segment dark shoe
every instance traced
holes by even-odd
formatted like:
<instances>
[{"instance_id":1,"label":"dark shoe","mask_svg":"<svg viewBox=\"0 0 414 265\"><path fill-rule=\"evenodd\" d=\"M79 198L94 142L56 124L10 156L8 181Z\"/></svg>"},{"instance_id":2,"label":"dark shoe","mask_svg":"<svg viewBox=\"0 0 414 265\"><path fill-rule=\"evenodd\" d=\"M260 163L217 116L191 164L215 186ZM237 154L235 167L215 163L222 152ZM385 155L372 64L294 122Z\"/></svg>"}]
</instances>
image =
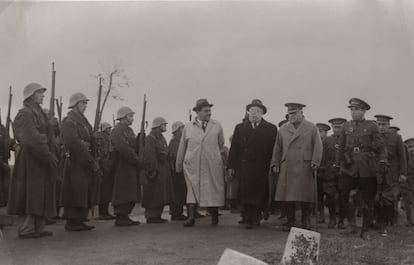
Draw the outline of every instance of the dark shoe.
<instances>
[{"instance_id":1,"label":"dark shoe","mask_svg":"<svg viewBox=\"0 0 414 265\"><path fill-rule=\"evenodd\" d=\"M243 218L237 222L239 223L237 224L246 224L247 223L245 219Z\"/></svg>"},{"instance_id":2,"label":"dark shoe","mask_svg":"<svg viewBox=\"0 0 414 265\"><path fill-rule=\"evenodd\" d=\"M38 238L42 237L40 233L36 232L33 232L33 233L21 235L18 236L20 240L21 239L29 239Z\"/></svg>"},{"instance_id":3,"label":"dark shoe","mask_svg":"<svg viewBox=\"0 0 414 265\"><path fill-rule=\"evenodd\" d=\"M40 233L41 238L42 237L46 237L54 235L53 234L53 233L49 231L43 231L41 232Z\"/></svg>"},{"instance_id":4,"label":"dark shoe","mask_svg":"<svg viewBox=\"0 0 414 265\"><path fill-rule=\"evenodd\" d=\"M381 234L380 232L381 236L386 237L388 236L388 233L386 228L382 228L384 229L381 229Z\"/></svg>"},{"instance_id":5,"label":"dark shoe","mask_svg":"<svg viewBox=\"0 0 414 265\"><path fill-rule=\"evenodd\" d=\"M97 218L97 220L114 220L115 218L115 216L108 214L106 215L102 215Z\"/></svg>"},{"instance_id":6,"label":"dark shoe","mask_svg":"<svg viewBox=\"0 0 414 265\"><path fill-rule=\"evenodd\" d=\"M66 224L65 227L65 231L70 232L75 232L84 231L84 228L82 224L69 224L71 225Z\"/></svg>"},{"instance_id":7,"label":"dark shoe","mask_svg":"<svg viewBox=\"0 0 414 265\"><path fill-rule=\"evenodd\" d=\"M290 231L293 226L287 225L288 226L284 226L282 229L282 231L286 232L290 232Z\"/></svg>"},{"instance_id":8,"label":"dark shoe","mask_svg":"<svg viewBox=\"0 0 414 265\"><path fill-rule=\"evenodd\" d=\"M121 219L123 220L116 220L115 222L115 226L124 227L130 226L134 226L138 225L137 222L130 221L126 219Z\"/></svg>"},{"instance_id":9,"label":"dark shoe","mask_svg":"<svg viewBox=\"0 0 414 265\"><path fill-rule=\"evenodd\" d=\"M262 214L263 220L268 220L270 216L269 212L267 211L263 212L263 216Z\"/></svg>"},{"instance_id":10,"label":"dark shoe","mask_svg":"<svg viewBox=\"0 0 414 265\"><path fill-rule=\"evenodd\" d=\"M253 224L250 222L246 222L245 227L245 228L249 230L253 229Z\"/></svg>"},{"instance_id":11,"label":"dark shoe","mask_svg":"<svg viewBox=\"0 0 414 265\"><path fill-rule=\"evenodd\" d=\"M140 222L139 221L135 221L129 218L131 217L127 216L126 218L128 218L126 219L132 223L132 225L140 225Z\"/></svg>"},{"instance_id":12,"label":"dark shoe","mask_svg":"<svg viewBox=\"0 0 414 265\"><path fill-rule=\"evenodd\" d=\"M45 225L51 225L56 224L57 221L51 218L47 218L45 222Z\"/></svg>"},{"instance_id":13,"label":"dark shoe","mask_svg":"<svg viewBox=\"0 0 414 265\"><path fill-rule=\"evenodd\" d=\"M85 231L87 231L91 230L95 228L94 226L88 225L84 223L81 223L81 224Z\"/></svg>"},{"instance_id":14,"label":"dark shoe","mask_svg":"<svg viewBox=\"0 0 414 265\"><path fill-rule=\"evenodd\" d=\"M168 222L169 221L161 218L148 218L146 222L148 224L160 224Z\"/></svg>"},{"instance_id":15,"label":"dark shoe","mask_svg":"<svg viewBox=\"0 0 414 265\"><path fill-rule=\"evenodd\" d=\"M193 218L189 218L184 222L183 226L186 227L193 227L195 224L195 219Z\"/></svg>"},{"instance_id":16,"label":"dark shoe","mask_svg":"<svg viewBox=\"0 0 414 265\"><path fill-rule=\"evenodd\" d=\"M182 214L183 215L173 216L172 215L171 220L174 221L183 221L187 220L187 216L186 216Z\"/></svg>"}]
</instances>

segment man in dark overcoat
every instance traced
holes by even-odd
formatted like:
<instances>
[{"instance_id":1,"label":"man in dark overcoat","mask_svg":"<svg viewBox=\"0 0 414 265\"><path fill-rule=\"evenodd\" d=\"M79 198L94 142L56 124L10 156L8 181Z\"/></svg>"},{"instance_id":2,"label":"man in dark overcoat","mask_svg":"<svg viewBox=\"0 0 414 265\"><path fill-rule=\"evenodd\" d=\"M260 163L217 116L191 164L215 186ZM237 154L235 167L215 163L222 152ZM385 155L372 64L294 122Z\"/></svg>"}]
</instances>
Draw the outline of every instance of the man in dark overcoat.
<instances>
[{"instance_id":1,"label":"man in dark overcoat","mask_svg":"<svg viewBox=\"0 0 414 265\"><path fill-rule=\"evenodd\" d=\"M243 206L243 216L247 230L253 228L253 224L259 224L262 212L266 210L269 198L269 183L268 178L271 158L277 132L276 126L266 121L262 117L267 111L267 109L260 100L256 99L246 106L249 117L246 121L237 125L234 131L228 158L228 174L239 179L240 201Z\"/></svg>"},{"instance_id":2,"label":"man in dark overcoat","mask_svg":"<svg viewBox=\"0 0 414 265\"><path fill-rule=\"evenodd\" d=\"M143 200L142 205L145 209L145 216L148 224L154 224L165 223L168 221L162 218L162 213L165 205L170 205L173 197L172 176L171 167L168 158L168 146L163 134L166 130L167 122L163 117L158 117L153 120L151 132L146 137L144 151L144 165L148 178L147 183L143 187Z\"/></svg>"},{"instance_id":3,"label":"man in dark overcoat","mask_svg":"<svg viewBox=\"0 0 414 265\"><path fill-rule=\"evenodd\" d=\"M66 219L65 231L79 231L90 230L95 227L85 224L90 209L98 204L98 194L101 172L98 164L93 155L93 148L95 148L92 127L84 115L89 100L83 93L75 93L70 97L69 106L70 110L62 122L62 140L66 151L65 158L64 174L61 195L61 204L64 209L63 219Z\"/></svg>"},{"instance_id":4,"label":"man in dark overcoat","mask_svg":"<svg viewBox=\"0 0 414 265\"><path fill-rule=\"evenodd\" d=\"M172 133L173 135L169 143L168 150L168 154L171 166L172 172L172 181L174 192L174 196L172 205L170 206L170 210L171 220L180 221L184 221L188 217L183 214L183 206L186 204L187 188L185 180L183 173L177 173L175 169L176 159L179 145L181 138L184 125L181 121L177 121L172 124Z\"/></svg>"},{"instance_id":5,"label":"man in dark overcoat","mask_svg":"<svg viewBox=\"0 0 414 265\"><path fill-rule=\"evenodd\" d=\"M14 121L15 136L20 144L20 150L16 158L13 174L10 185L8 213L12 215L18 215L18 233L20 238L37 238L51 235L51 232L44 231L45 219L56 216L55 197L55 179L54 170L57 165L57 158L52 152L52 147L54 143L54 137L50 123L48 118L43 111L40 106L43 103L45 88L39 84L35 83L31 83L24 88L24 101L23 108L20 109Z\"/></svg>"},{"instance_id":6,"label":"man in dark overcoat","mask_svg":"<svg viewBox=\"0 0 414 265\"><path fill-rule=\"evenodd\" d=\"M136 137L131 127L129 127L133 124L135 112L131 108L124 106L117 111L117 120L120 120L111 133L111 141L113 146L114 180L114 185L112 203L116 217L115 225L122 227L132 226L141 224L137 221L132 220L129 216L139 199L139 190L137 189L139 181L138 177L140 162L137 152Z\"/></svg>"}]
</instances>

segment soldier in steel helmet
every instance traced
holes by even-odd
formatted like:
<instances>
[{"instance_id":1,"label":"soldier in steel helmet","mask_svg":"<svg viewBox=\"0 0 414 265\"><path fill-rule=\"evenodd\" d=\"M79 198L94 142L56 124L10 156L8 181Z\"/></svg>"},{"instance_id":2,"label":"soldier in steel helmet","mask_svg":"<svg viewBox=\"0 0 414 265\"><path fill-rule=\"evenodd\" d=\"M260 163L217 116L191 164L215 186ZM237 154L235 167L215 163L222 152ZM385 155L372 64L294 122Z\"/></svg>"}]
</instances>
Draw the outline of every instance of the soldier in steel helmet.
<instances>
[{"instance_id":1,"label":"soldier in steel helmet","mask_svg":"<svg viewBox=\"0 0 414 265\"><path fill-rule=\"evenodd\" d=\"M24 99L23 108L20 109L14 121L15 135L21 146L19 153L16 158L13 176L11 180L9 198L8 213L14 215L18 215L18 232L19 238L36 238L53 235L52 233L44 230L45 220L56 215L55 198L55 177L53 173L57 165L57 159L51 147L54 142L54 135L49 133L51 128L47 117L40 107L43 101L46 88L36 83L30 83L24 89Z\"/></svg>"},{"instance_id":2,"label":"soldier in steel helmet","mask_svg":"<svg viewBox=\"0 0 414 265\"><path fill-rule=\"evenodd\" d=\"M99 220L112 220L116 218L109 213L109 204L112 200L113 186L114 181L113 172L112 146L111 142L110 137L112 126L107 122L103 122L100 127L100 131L97 132L95 138L97 142L96 149L97 147L97 152L98 162L102 171L102 182L100 183L99 196Z\"/></svg>"},{"instance_id":3,"label":"soldier in steel helmet","mask_svg":"<svg viewBox=\"0 0 414 265\"><path fill-rule=\"evenodd\" d=\"M365 119L365 114L371 107L363 100L356 98L349 99L349 106L351 113L352 120L343 124L339 138L337 158L335 163L345 170L351 181L350 189L357 188L360 192L363 202L362 206L363 224L360 237L365 240L369 240L370 238L368 231L373 219L374 205L377 189L377 178L380 168L385 167L387 156L386 146L376 123ZM351 232L357 232L352 211L349 215L353 228Z\"/></svg>"},{"instance_id":4,"label":"soldier in steel helmet","mask_svg":"<svg viewBox=\"0 0 414 265\"><path fill-rule=\"evenodd\" d=\"M185 180L183 173L176 173L175 167L178 148L182 134L184 126L183 122L177 121L172 124L172 133L173 135L169 143L168 150L169 148L169 153L168 153L172 171L172 181L174 193L174 196L172 204L170 207L170 211L171 219L177 221L185 220L188 218L183 213L183 206L186 204L187 188Z\"/></svg>"},{"instance_id":5,"label":"soldier in steel helmet","mask_svg":"<svg viewBox=\"0 0 414 265\"><path fill-rule=\"evenodd\" d=\"M92 127L84 115L89 100L83 93L75 93L70 98L68 106L70 110L62 122L62 140L66 151L65 158L65 169L62 186L61 203L64 209L63 219L66 219L65 231L81 231L90 230L95 227L85 224L90 209L98 204L98 190L101 173L99 166L93 155L93 150L95 143L93 139L93 134Z\"/></svg>"},{"instance_id":6,"label":"soldier in steel helmet","mask_svg":"<svg viewBox=\"0 0 414 265\"><path fill-rule=\"evenodd\" d=\"M173 197L172 190L172 180L170 163L168 159L168 146L163 134L166 130L167 126L167 121L161 117L157 117L152 121L151 131L147 137L146 135L144 150L144 166L147 173L147 181L143 186L143 198L142 205L145 209L146 222L149 224L160 223L165 223L168 221L162 218L162 213L165 205L170 205Z\"/></svg>"},{"instance_id":7,"label":"soldier in steel helmet","mask_svg":"<svg viewBox=\"0 0 414 265\"><path fill-rule=\"evenodd\" d=\"M138 175L141 163L137 153L135 134L130 126L134 123L134 112L131 108L124 106L117 111L117 120L119 121L111 133L111 141L113 146L114 180L114 185L112 203L116 217L115 226L125 227L139 225L140 223L131 219L129 216L138 200L139 193L137 188L139 184Z\"/></svg>"}]
</instances>

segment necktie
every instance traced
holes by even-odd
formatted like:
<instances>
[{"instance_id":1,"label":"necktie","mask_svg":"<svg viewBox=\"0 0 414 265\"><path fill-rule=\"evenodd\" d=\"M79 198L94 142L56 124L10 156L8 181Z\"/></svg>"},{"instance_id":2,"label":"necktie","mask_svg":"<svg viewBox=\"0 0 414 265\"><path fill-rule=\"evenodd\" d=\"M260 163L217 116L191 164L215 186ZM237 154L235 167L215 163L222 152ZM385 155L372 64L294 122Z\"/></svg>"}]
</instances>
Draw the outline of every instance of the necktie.
<instances>
[{"instance_id":1,"label":"necktie","mask_svg":"<svg viewBox=\"0 0 414 265\"><path fill-rule=\"evenodd\" d=\"M206 123L204 120L202 123L202 128L204 132L206 128Z\"/></svg>"}]
</instances>

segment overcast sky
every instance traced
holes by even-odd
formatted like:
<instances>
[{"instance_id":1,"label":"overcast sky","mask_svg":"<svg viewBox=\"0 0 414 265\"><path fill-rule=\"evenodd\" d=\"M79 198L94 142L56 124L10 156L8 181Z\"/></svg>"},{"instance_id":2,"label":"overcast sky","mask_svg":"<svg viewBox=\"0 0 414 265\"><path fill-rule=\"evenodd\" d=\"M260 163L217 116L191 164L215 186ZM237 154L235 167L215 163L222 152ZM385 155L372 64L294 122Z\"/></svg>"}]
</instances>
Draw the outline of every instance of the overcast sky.
<instances>
[{"instance_id":1,"label":"overcast sky","mask_svg":"<svg viewBox=\"0 0 414 265\"><path fill-rule=\"evenodd\" d=\"M130 88L119 88L118 92L125 100L109 99L104 115L104 121L112 121L112 115L122 105L131 106L137 113L134 129L137 133L142 109L142 97L145 92L148 98L148 119L150 123L155 116L163 116L171 123L177 120L188 121L188 112L198 98L207 98L213 105L213 117L223 124L226 140L244 114L245 106L254 98L260 98L269 109L265 119L276 124L284 117L286 110L283 104L292 101L306 104L305 115L311 122L324 122L333 117L342 116L349 119L348 101L350 97L359 97L371 104L372 110L368 112L368 119L379 113L395 116L394 124L400 126L404 138L414 137L414 91L414 10L412 1L381 1L347 0L305 1L286 0L267 2L86 2L0 3L0 104L4 121L6 109L8 85L14 88L13 118L21 106L23 87L30 82L38 82L49 88L51 84L51 62L55 61L57 73L56 94L64 98L65 114L70 94L81 91L91 98L87 115L92 124L96 105L97 81L93 76L117 64L122 66L130 82ZM170 125L166 137L170 137Z\"/></svg>"}]
</instances>

